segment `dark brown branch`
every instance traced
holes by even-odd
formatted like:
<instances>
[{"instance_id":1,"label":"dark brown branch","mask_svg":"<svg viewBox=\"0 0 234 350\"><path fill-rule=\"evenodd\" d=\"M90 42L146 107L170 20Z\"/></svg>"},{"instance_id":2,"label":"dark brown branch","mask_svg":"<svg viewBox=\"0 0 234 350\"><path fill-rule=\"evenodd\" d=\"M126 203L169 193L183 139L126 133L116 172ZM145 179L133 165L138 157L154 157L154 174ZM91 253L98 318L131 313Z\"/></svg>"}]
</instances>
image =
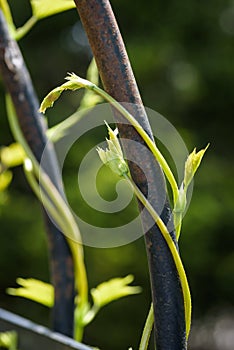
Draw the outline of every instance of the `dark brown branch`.
<instances>
[{"instance_id":1,"label":"dark brown branch","mask_svg":"<svg viewBox=\"0 0 234 350\"><path fill-rule=\"evenodd\" d=\"M120 102L132 103L138 105L129 109L149 135L153 138L152 133L141 100L119 29L108 0L75 0L80 17L88 37L100 74L104 86L107 92ZM157 226L153 226L145 235L145 239L151 279L152 295L154 307L155 327L155 336L158 350L182 350L186 348L184 309L184 304L180 281L170 251ZM156 210L159 210L163 200L163 208L161 217L167 225L172 214L166 196L166 188L163 174L159 165L141 147L141 155L135 146L125 146L125 152L128 159L135 159L138 166L131 162L129 164L132 177L140 189L147 197ZM117 115L117 121L121 138L126 138L144 144L143 140L131 126L122 123ZM150 216L146 215L142 218L144 227L147 227ZM142 170L147 171L147 181L144 174ZM175 243L175 235L172 229L172 236ZM148 194L148 188L151 189Z\"/></svg>"},{"instance_id":2,"label":"dark brown branch","mask_svg":"<svg viewBox=\"0 0 234 350\"><path fill-rule=\"evenodd\" d=\"M19 123L25 138L39 163L48 141L45 132L46 130L43 118L38 112L39 105L33 87L31 80L18 45L9 35L8 29L3 15L0 9L0 72L5 86L12 99L18 118ZM69 336L73 336L74 287L74 275L72 258L71 253L66 240L63 234L52 223L46 213L44 214L47 231L49 244L50 261L52 280L55 290L55 303L53 311L53 326L54 330ZM46 150L46 165L44 169L50 177L55 186L59 189L61 185L57 162L52 143Z\"/></svg>"}]
</instances>

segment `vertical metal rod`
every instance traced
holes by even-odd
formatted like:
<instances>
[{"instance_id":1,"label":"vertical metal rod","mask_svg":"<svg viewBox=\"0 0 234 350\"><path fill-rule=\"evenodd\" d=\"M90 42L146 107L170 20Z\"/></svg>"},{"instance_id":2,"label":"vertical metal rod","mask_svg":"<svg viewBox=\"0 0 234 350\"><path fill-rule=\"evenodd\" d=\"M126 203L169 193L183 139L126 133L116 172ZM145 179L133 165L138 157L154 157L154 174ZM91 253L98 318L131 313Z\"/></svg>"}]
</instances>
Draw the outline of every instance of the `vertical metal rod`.
<instances>
[{"instance_id":1,"label":"vertical metal rod","mask_svg":"<svg viewBox=\"0 0 234 350\"><path fill-rule=\"evenodd\" d=\"M6 89L11 96L23 134L36 158L40 162L45 146L48 142L45 132L46 130L43 118L38 112L39 104L36 97L28 70L25 65L24 60L16 41L10 37L7 26L2 12L0 9L0 73ZM55 290L55 304L53 310L53 329L68 336L73 337L74 290L74 276L72 256L65 237L50 220L46 213L44 213L47 235L48 234L51 275L52 280ZM56 156L52 144L46 148L47 165L45 170L57 188L60 189L61 183Z\"/></svg>"},{"instance_id":2,"label":"vertical metal rod","mask_svg":"<svg viewBox=\"0 0 234 350\"><path fill-rule=\"evenodd\" d=\"M79 14L90 43L100 74L105 90L117 100L121 102L131 103L136 105L131 112L134 110L134 115L149 135L153 138L149 123L142 104L141 99L118 26L108 0L75 0ZM155 224L145 235L145 240L150 273L155 323L154 332L157 346L157 350L186 350L185 322L184 313L184 302L180 283L173 259L167 245L158 228ZM167 224L171 217L171 210L166 197L166 188L163 173L157 162L146 152L141 148L141 154L139 155L136 147L129 146L124 148L127 158L136 159L136 164L129 162L131 174L136 184L147 197L156 210L160 207L162 200L164 205L161 215L162 220ZM117 121L121 138L126 138L144 144L138 133L129 125L122 123L117 115ZM143 226L147 227L149 216L145 215L142 219ZM147 170L147 180L142 170ZM176 245L174 230L172 236ZM151 189L149 193L147 188Z\"/></svg>"}]
</instances>

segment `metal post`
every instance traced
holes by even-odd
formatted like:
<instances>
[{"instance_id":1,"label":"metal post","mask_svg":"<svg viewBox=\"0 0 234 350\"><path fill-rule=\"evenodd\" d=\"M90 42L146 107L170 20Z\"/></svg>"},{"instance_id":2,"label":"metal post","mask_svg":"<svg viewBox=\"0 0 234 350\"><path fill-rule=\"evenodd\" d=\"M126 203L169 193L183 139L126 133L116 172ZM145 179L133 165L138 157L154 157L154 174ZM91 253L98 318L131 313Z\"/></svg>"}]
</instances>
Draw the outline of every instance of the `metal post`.
<instances>
[{"instance_id":1,"label":"metal post","mask_svg":"<svg viewBox=\"0 0 234 350\"><path fill-rule=\"evenodd\" d=\"M75 0L79 14L90 43L100 74L105 90L120 102L132 103L136 105L131 111L149 135L153 138L152 133L142 103L120 32L109 2L108 0ZM150 272L155 323L154 332L157 346L157 350L186 350L185 322L184 313L184 303L181 286L171 254L157 226L155 224L145 235L145 240ZM136 184L147 197L150 202L157 210L166 194L166 188L163 174L159 164L150 157L147 152L141 151L140 157L135 147L125 147L126 158L136 159L138 166L130 161L129 165L132 177ZM117 114L116 118L121 138L126 138L144 144L138 133L129 125L122 123ZM161 217L166 224L171 216L171 209L166 199ZM142 218L143 224L146 228L149 218L147 215ZM142 170L147 170L147 181ZM172 236L176 245L174 231ZM154 189L147 194L148 188Z\"/></svg>"},{"instance_id":2,"label":"metal post","mask_svg":"<svg viewBox=\"0 0 234 350\"><path fill-rule=\"evenodd\" d=\"M28 71L25 65L24 60L16 41L10 37L7 26L2 12L0 9L0 72L2 79L7 91L11 97L17 114L19 123L25 138L39 163L40 162L45 146L48 142L45 131L46 129L42 115L38 113L39 106ZM73 333L74 295L74 276L72 256L65 237L50 220L46 213L44 213L46 227L48 236L52 282L55 289L55 304L53 310L53 329L56 331L72 337ZM61 182L58 169L56 156L52 144L45 149L48 150L46 157L47 159L47 166L45 170L50 177L55 186L60 190Z\"/></svg>"}]
</instances>

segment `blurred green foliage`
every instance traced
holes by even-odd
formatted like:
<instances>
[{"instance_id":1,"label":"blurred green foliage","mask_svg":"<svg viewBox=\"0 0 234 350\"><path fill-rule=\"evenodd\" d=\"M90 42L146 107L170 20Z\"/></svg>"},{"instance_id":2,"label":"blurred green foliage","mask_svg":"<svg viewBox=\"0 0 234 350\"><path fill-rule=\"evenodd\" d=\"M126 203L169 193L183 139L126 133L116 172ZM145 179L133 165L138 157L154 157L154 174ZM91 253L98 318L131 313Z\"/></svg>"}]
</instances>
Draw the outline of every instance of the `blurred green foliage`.
<instances>
[{"instance_id":1,"label":"blurred green foliage","mask_svg":"<svg viewBox=\"0 0 234 350\"><path fill-rule=\"evenodd\" d=\"M210 141L210 146L196 177L192 202L184 220L181 237L181 252L191 286L193 303L193 314L195 318L202 317L213 309L234 307L234 226L233 145L234 47L234 2L217 0L209 1L149 1L145 3L139 0L131 2L113 0L112 2L145 105L160 112L179 130L191 152L195 145L199 150ZM15 168L13 182L0 207L1 232L0 239L0 279L1 305L35 320L47 323L45 310L41 307L31 307L30 301L17 301L5 295L5 289L13 285L17 277L33 277L48 281L47 249L40 206L30 191L20 168ZM85 248L87 268L91 288L109 278L134 273L137 284L143 287L143 294L121 300L100 312L96 321L87 328L85 339L88 343L96 344L104 350L110 348L115 350L129 346L136 348L149 306L150 298L149 280L143 238L122 248L107 249ZM40 21L20 43L40 100L44 97L46 93L61 82L69 70L84 76L91 57L91 53L75 10ZM47 114L50 126L62 120L77 108L82 93L66 94L59 103ZM65 186L72 205L79 207L79 193L73 189L78 161L81 157L77 150L68 155L64 171ZM4 89L0 81L0 144L7 145L13 141L7 124L4 102ZM31 14L27 0L16 1L10 0L16 25L21 26ZM96 140L87 137L84 142L88 150L99 137L95 136ZM113 198L113 184L108 192L104 186L106 198ZM102 131L99 136L101 142L105 135ZM100 219L105 226L105 219L103 215ZM136 212L133 205L132 215Z\"/></svg>"}]
</instances>

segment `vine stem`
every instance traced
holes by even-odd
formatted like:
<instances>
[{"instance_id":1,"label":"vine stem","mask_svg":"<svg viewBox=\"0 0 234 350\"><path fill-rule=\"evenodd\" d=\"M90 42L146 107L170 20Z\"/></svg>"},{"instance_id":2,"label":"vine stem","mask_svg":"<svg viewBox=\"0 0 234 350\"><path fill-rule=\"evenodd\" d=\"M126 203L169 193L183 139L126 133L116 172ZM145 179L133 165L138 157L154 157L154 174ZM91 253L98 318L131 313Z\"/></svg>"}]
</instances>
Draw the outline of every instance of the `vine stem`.
<instances>
[{"instance_id":1,"label":"vine stem","mask_svg":"<svg viewBox=\"0 0 234 350\"><path fill-rule=\"evenodd\" d=\"M133 115L127 111L124 107L111 96L106 92L95 84L72 73L66 79L69 81L51 91L44 99L41 105L40 110L43 114L47 108L52 106L55 100L59 98L59 97L64 90L70 90L74 91L81 88L84 88L88 90L93 91L113 106L122 116L126 118L128 122L132 125L147 145L153 154L155 158L161 166L168 181L171 187L173 195L173 201L174 207L178 199L179 193L178 186L174 176L166 160L160 151L157 147L154 142L145 131Z\"/></svg>"},{"instance_id":2,"label":"vine stem","mask_svg":"<svg viewBox=\"0 0 234 350\"><path fill-rule=\"evenodd\" d=\"M0 7L2 10L7 22L9 29L10 33L14 36L16 31L15 27L11 13L9 5L7 0L0 0Z\"/></svg>"},{"instance_id":3,"label":"vine stem","mask_svg":"<svg viewBox=\"0 0 234 350\"><path fill-rule=\"evenodd\" d=\"M53 90L46 96L41 106L41 111L44 112L47 107L51 106L64 90L76 90L80 88L86 88L95 92L114 107L121 115L125 117L141 136L161 166L171 186L173 194L174 207L179 197L179 190L173 174L165 159L152 140L133 116L118 102L107 93L96 85L87 80L80 78L73 73L67 78L68 82ZM135 183L127 174L122 174L130 183L138 199L148 211L154 220L166 242L174 261L174 263L178 273L182 289L184 304L186 338L188 338L191 321L191 297L187 279L181 259L176 246L165 224L153 207ZM180 222L176 222L176 225L180 231Z\"/></svg>"},{"instance_id":4,"label":"vine stem","mask_svg":"<svg viewBox=\"0 0 234 350\"><path fill-rule=\"evenodd\" d=\"M141 191L139 189L137 186L127 174L123 174L124 178L126 179L133 189L137 197L150 214L159 228L168 246L173 257L180 280L181 283L184 300L185 314L186 336L188 338L190 330L191 318L191 297L188 283L185 271L179 254L166 226L160 217Z\"/></svg>"},{"instance_id":5,"label":"vine stem","mask_svg":"<svg viewBox=\"0 0 234 350\"><path fill-rule=\"evenodd\" d=\"M30 171L30 167L25 167L27 177L35 193L44 206L45 204L55 221L64 231L73 256L76 281L76 287L79 292L79 304L81 307L88 303L88 284L86 270L83 255L83 249L79 229L66 203L48 176L39 165L36 159L26 141L19 126L11 100L9 95L7 95L6 100L9 123L13 134L15 138L22 146L27 156L31 162L33 167ZM40 188L37 182L30 173L32 172L33 171L43 187L46 193L46 196ZM81 330L78 334L82 334Z\"/></svg>"},{"instance_id":6,"label":"vine stem","mask_svg":"<svg viewBox=\"0 0 234 350\"><path fill-rule=\"evenodd\" d=\"M22 27L17 28L14 35L15 40L18 41L26 35L38 21L38 18L35 16L33 16L29 18Z\"/></svg>"},{"instance_id":7,"label":"vine stem","mask_svg":"<svg viewBox=\"0 0 234 350\"><path fill-rule=\"evenodd\" d=\"M139 350L147 350L151 333L153 327L154 321L153 304L151 303L150 309L145 323L141 339L139 347Z\"/></svg>"},{"instance_id":8,"label":"vine stem","mask_svg":"<svg viewBox=\"0 0 234 350\"><path fill-rule=\"evenodd\" d=\"M173 174L168 164L162 154L156 146L155 144L142 127L139 123L123 106L107 93L96 85L88 82L88 83L85 87L96 92L100 96L108 102L127 119L140 135L143 139L161 166L168 181L172 189L173 195L173 201L174 206L178 198L179 192L177 184Z\"/></svg>"}]
</instances>

